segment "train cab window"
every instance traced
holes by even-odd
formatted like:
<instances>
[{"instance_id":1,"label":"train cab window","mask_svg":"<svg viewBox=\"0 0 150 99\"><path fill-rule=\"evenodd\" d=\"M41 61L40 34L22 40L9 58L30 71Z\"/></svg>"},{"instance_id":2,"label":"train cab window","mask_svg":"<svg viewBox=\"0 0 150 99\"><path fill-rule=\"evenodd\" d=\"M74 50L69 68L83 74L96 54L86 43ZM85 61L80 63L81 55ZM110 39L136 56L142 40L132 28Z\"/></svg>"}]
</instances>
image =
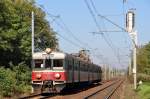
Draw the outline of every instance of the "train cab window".
<instances>
[{"instance_id":1,"label":"train cab window","mask_svg":"<svg viewBox=\"0 0 150 99\"><path fill-rule=\"evenodd\" d=\"M45 62L45 68L51 68L51 60L50 59L46 59Z\"/></svg>"},{"instance_id":2,"label":"train cab window","mask_svg":"<svg viewBox=\"0 0 150 99\"><path fill-rule=\"evenodd\" d=\"M53 62L53 67L63 67L63 59L54 59Z\"/></svg>"},{"instance_id":3,"label":"train cab window","mask_svg":"<svg viewBox=\"0 0 150 99\"><path fill-rule=\"evenodd\" d=\"M43 60L37 59L39 60L34 60L34 68L41 68L45 65L43 65Z\"/></svg>"}]
</instances>

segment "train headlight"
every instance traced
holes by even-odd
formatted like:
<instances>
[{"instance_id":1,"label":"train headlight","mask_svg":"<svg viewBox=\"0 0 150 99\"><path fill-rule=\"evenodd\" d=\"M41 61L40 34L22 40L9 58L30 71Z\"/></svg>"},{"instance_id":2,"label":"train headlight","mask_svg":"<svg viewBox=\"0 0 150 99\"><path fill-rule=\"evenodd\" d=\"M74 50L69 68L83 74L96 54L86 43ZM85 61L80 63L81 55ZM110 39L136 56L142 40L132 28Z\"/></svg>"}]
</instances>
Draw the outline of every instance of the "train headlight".
<instances>
[{"instance_id":1,"label":"train headlight","mask_svg":"<svg viewBox=\"0 0 150 99\"><path fill-rule=\"evenodd\" d=\"M41 74L36 74L36 78L39 79L41 78Z\"/></svg>"},{"instance_id":2,"label":"train headlight","mask_svg":"<svg viewBox=\"0 0 150 99\"><path fill-rule=\"evenodd\" d=\"M48 55L49 54L52 52L52 49L48 48L47 47L45 51Z\"/></svg>"},{"instance_id":3,"label":"train headlight","mask_svg":"<svg viewBox=\"0 0 150 99\"><path fill-rule=\"evenodd\" d=\"M58 73L57 73L53 76L57 79L58 79L62 76Z\"/></svg>"}]
</instances>

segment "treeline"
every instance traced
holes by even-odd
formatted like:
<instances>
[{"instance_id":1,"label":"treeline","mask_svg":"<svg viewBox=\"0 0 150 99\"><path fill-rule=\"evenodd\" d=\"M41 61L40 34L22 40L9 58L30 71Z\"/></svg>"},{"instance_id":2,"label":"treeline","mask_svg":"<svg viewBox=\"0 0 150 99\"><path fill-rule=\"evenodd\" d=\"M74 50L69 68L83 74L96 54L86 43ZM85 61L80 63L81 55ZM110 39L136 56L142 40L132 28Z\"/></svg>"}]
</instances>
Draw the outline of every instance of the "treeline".
<instances>
[{"instance_id":1,"label":"treeline","mask_svg":"<svg viewBox=\"0 0 150 99\"><path fill-rule=\"evenodd\" d=\"M31 64L31 16L31 12L34 11L35 15L35 46L36 50L43 50L48 47L54 48L56 47L58 42L55 33L50 26L48 22L45 18L45 12L40 8L35 5L35 1L33 0L0 0L0 99L2 95L3 96L12 96L17 93L21 93L28 92L31 88L31 68L30 70Z\"/></svg>"},{"instance_id":2,"label":"treeline","mask_svg":"<svg viewBox=\"0 0 150 99\"><path fill-rule=\"evenodd\" d=\"M0 0L0 65L3 66L7 67L11 66L9 64L11 63L15 65L23 61L27 64L30 65L31 59L31 12L34 11L35 15L35 45L36 49L43 49L47 47L54 47L57 45L57 41L55 33L50 26L48 22L45 18L45 12L42 11L41 8L37 7L35 4L34 0Z\"/></svg>"},{"instance_id":3,"label":"treeline","mask_svg":"<svg viewBox=\"0 0 150 99\"><path fill-rule=\"evenodd\" d=\"M150 81L150 42L144 45L139 47L137 51L137 64L138 78L145 81Z\"/></svg>"}]
</instances>

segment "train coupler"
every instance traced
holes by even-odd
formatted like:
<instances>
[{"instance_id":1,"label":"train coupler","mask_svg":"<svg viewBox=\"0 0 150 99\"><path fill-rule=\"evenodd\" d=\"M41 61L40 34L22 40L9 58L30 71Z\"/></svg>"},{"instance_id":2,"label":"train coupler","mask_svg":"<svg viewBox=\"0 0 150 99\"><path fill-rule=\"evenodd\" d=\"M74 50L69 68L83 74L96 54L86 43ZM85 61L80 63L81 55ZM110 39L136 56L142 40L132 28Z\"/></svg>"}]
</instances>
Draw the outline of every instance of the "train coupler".
<instances>
[{"instance_id":1,"label":"train coupler","mask_svg":"<svg viewBox=\"0 0 150 99\"><path fill-rule=\"evenodd\" d=\"M43 93L45 90L49 92L55 92L56 90L55 86L53 85L53 81L51 80L45 80L47 81L43 81L43 84L41 89L41 93Z\"/></svg>"}]
</instances>

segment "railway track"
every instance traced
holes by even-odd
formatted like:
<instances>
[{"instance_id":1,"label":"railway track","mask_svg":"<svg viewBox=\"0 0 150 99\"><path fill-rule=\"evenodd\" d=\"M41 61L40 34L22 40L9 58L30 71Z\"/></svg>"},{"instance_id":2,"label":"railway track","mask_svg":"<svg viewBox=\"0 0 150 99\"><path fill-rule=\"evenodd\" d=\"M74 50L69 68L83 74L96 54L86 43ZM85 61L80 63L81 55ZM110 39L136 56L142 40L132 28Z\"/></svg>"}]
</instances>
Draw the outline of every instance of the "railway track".
<instances>
[{"instance_id":1,"label":"railway track","mask_svg":"<svg viewBox=\"0 0 150 99\"><path fill-rule=\"evenodd\" d=\"M110 99L110 98L122 83L123 81L124 80L120 80L114 79L115 80L105 81L100 84L91 86L90 86L86 88L74 88L77 90L70 90L70 89L61 94L51 94L53 93L49 94L48 93L46 94L41 94L31 95L26 97L20 98L18 99L50 99L48 98L53 99Z\"/></svg>"},{"instance_id":2,"label":"railway track","mask_svg":"<svg viewBox=\"0 0 150 99\"><path fill-rule=\"evenodd\" d=\"M88 95L85 97L83 98L86 99L111 99L112 96L115 92L120 86L123 82L123 80L118 80L112 83L97 91Z\"/></svg>"},{"instance_id":3,"label":"railway track","mask_svg":"<svg viewBox=\"0 0 150 99\"><path fill-rule=\"evenodd\" d=\"M51 98L58 95L55 93L43 93L41 94L35 94L23 97L19 98L20 99L46 99Z\"/></svg>"}]
</instances>

